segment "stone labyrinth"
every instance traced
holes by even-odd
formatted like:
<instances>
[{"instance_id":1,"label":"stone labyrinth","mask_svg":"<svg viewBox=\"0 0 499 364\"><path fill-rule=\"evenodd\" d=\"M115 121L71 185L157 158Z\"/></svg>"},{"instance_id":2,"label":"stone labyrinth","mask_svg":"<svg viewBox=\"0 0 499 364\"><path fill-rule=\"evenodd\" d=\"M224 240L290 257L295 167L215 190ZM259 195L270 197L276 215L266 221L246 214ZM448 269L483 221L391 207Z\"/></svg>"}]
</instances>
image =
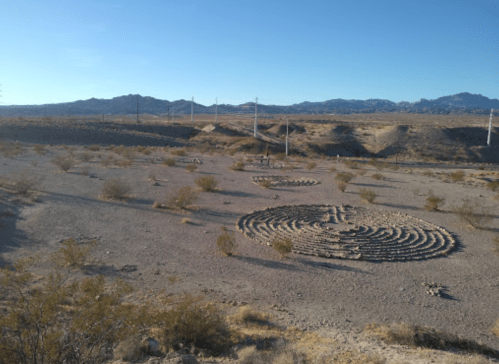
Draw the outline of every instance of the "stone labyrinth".
<instances>
[{"instance_id":1,"label":"stone labyrinth","mask_svg":"<svg viewBox=\"0 0 499 364\"><path fill-rule=\"evenodd\" d=\"M265 180L271 181L271 187L279 187L306 186L310 186L315 185L321 183L318 181L313 179L307 178L292 178L288 176L253 176L251 178L254 183L258 184Z\"/></svg>"},{"instance_id":2,"label":"stone labyrinth","mask_svg":"<svg viewBox=\"0 0 499 364\"><path fill-rule=\"evenodd\" d=\"M258 211L242 216L237 223L237 228L247 237L260 243L271 245L271 241L277 237L290 238L294 243L293 253L322 257L377 261L401 261L426 259L446 255L455 248L456 242L450 233L441 227L408 215L377 210L371 210L362 207L322 205L298 205L294 206L281 206Z\"/></svg>"}]
</instances>

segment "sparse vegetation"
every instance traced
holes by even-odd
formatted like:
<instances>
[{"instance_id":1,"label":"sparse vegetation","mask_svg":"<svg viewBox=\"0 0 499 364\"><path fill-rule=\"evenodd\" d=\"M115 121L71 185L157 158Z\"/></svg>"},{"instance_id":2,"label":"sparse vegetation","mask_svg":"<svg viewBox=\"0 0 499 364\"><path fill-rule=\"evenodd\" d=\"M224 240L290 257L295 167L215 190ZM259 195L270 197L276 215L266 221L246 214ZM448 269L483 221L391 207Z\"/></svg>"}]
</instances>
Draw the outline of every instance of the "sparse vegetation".
<instances>
[{"instance_id":1,"label":"sparse vegetation","mask_svg":"<svg viewBox=\"0 0 499 364\"><path fill-rule=\"evenodd\" d=\"M493 246L493 251L497 254L499 255L499 236L496 236L493 240L494 248ZM498 328L499 330L499 327Z\"/></svg>"},{"instance_id":2,"label":"sparse vegetation","mask_svg":"<svg viewBox=\"0 0 499 364\"><path fill-rule=\"evenodd\" d=\"M193 172L198 169L197 165L192 163L193 164L188 164L185 169L189 172Z\"/></svg>"},{"instance_id":3,"label":"sparse vegetation","mask_svg":"<svg viewBox=\"0 0 499 364\"><path fill-rule=\"evenodd\" d=\"M375 192L373 190L364 188L359 191L359 193L360 197L365 201L372 204L377 196Z\"/></svg>"},{"instance_id":4,"label":"sparse vegetation","mask_svg":"<svg viewBox=\"0 0 499 364\"><path fill-rule=\"evenodd\" d=\"M91 151L100 151L101 147L98 145L90 145L87 149Z\"/></svg>"},{"instance_id":5,"label":"sparse vegetation","mask_svg":"<svg viewBox=\"0 0 499 364\"><path fill-rule=\"evenodd\" d=\"M385 176L379 173L376 173L371 176L371 177L376 180L385 180L386 178Z\"/></svg>"},{"instance_id":6,"label":"sparse vegetation","mask_svg":"<svg viewBox=\"0 0 499 364\"><path fill-rule=\"evenodd\" d=\"M358 167L358 162L351 160L345 160L343 163L347 168L352 169L357 169Z\"/></svg>"},{"instance_id":7,"label":"sparse vegetation","mask_svg":"<svg viewBox=\"0 0 499 364\"><path fill-rule=\"evenodd\" d=\"M449 175L452 181L455 182L460 182L464 180L465 174L462 170L459 170L454 172Z\"/></svg>"},{"instance_id":8,"label":"sparse vegetation","mask_svg":"<svg viewBox=\"0 0 499 364\"><path fill-rule=\"evenodd\" d=\"M217 190L218 181L212 176L205 176L199 178L195 180L196 185L197 185L205 192L213 192Z\"/></svg>"},{"instance_id":9,"label":"sparse vegetation","mask_svg":"<svg viewBox=\"0 0 499 364\"><path fill-rule=\"evenodd\" d=\"M225 256L229 257L235 254L236 244L236 239L234 233L230 233L225 229L222 234L217 237L217 241L216 242L218 250L221 253Z\"/></svg>"},{"instance_id":10,"label":"sparse vegetation","mask_svg":"<svg viewBox=\"0 0 499 364\"><path fill-rule=\"evenodd\" d=\"M337 169L337 168L333 166L329 168L329 171L332 173L336 171Z\"/></svg>"},{"instance_id":11,"label":"sparse vegetation","mask_svg":"<svg viewBox=\"0 0 499 364\"><path fill-rule=\"evenodd\" d=\"M127 182L120 178L114 178L104 182L101 194L104 199L115 200L126 200L128 197L129 192L130 194L131 189Z\"/></svg>"},{"instance_id":12,"label":"sparse vegetation","mask_svg":"<svg viewBox=\"0 0 499 364\"><path fill-rule=\"evenodd\" d=\"M165 165L171 167L171 166L175 166L176 163L174 159L172 158L168 158L166 159L162 162L164 166Z\"/></svg>"},{"instance_id":13,"label":"sparse vegetation","mask_svg":"<svg viewBox=\"0 0 499 364\"><path fill-rule=\"evenodd\" d=\"M92 158L92 154L88 152L85 152L80 155L80 159L85 162L89 162Z\"/></svg>"},{"instance_id":14,"label":"sparse vegetation","mask_svg":"<svg viewBox=\"0 0 499 364\"><path fill-rule=\"evenodd\" d=\"M488 190L497 191L499 188L499 181L491 181L487 183L486 187Z\"/></svg>"},{"instance_id":15,"label":"sparse vegetation","mask_svg":"<svg viewBox=\"0 0 499 364\"><path fill-rule=\"evenodd\" d=\"M268 189L272 188L272 181L269 179L262 179L258 184L262 187Z\"/></svg>"},{"instance_id":16,"label":"sparse vegetation","mask_svg":"<svg viewBox=\"0 0 499 364\"><path fill-rule=\"evenodd\" d=\"M340 191L343 192L345 191L348 184L345 182L341 181L337 181L337 186Z\"/></svg>"},{"instance_id":17,"label":"sparse vegetation","mask_svg":"<svg viewBox=\"0 0 499 364\"><path fill-rule=\"evenodd\" d=\"M192 222L192 220L188 218L182 218L182 221L181 219L180 223L185 224L191 224Z\"/></svg>"},{"instance_id":18,"label":"sparse vegetation","mask_svg":"<svg viewBox=\"0 0 499 364\"><path fill-rule=\"evenodd\" d=\"M306 166L307 170L313 170L317 165L317 163L313 162L308 162Z\"/></svg>"},{"instance_id":19,"label":"sparse vegetation","mask_svg":"<svg viewBox=\"0 0 499 364\"><path fill-rule=\"evenodd\" d=\"M434 194L430 194L426 199L426 203L424 207L426 211L439 211L440 206L445 202L445 198L438 197L433 195Z\"/></svg>"},{"instance_id":20,"label":"sparse vegetation","mask_svg":"<svg viewBox=\"0 0 499 364\"><path fill-rule=\"evenodd\" d=\"M166 205L160 205L155 208L163 207L172 208L185 209L192 205L197 199L198 195L196 191L190 186L182 186L175 192L168 196L166 201Z\"/></svg>"},{"instance_id":21,"label":"sparse vegetation","mask_svg":"<svg viewBox=\"0 0 499 364\"><path fill-rule=\"evenodd\" d=\"M256 311L249 306L243 306L239 308L237 313L233 315L230 319L233 322L240 324L250 324L265 325L269 323L271 316L267 313Z\"/></svg>"},{"instance_id":22,"label":"sparse vegetation","mask_svg":"<svg viewBox=\"0 0 499 364\"><path fill-rule=\"evenodd\" d=\"M238 162L234 162L229 168L230 170L237 171L243 171L245 166L244 162L242 161L236 161Z\"/></svg>"},{"instance_id":23,"label":"sparse vegetation","mask_svg":"<svg viewBox=\"0 0 499 364\"><path fill-rule=\"evenodd\" d=\"M90 175L88 174L90 173L88 168L84 167L83 167L81 168L80 169L80 174L86 176Z\"/></svg>"},{"instance_id":24,"label":"sparse vegetation","mask_svg":"<svg viewBox=\"0 0 499 364\"><path fill-rule=\"evenodd\" d=\"M45 150L45 145L41 144L35 144L33 148L33 149L37 154L41 155L45 155L47 152L46 148Z\"/></svg>"},{"instance_id":25,"label":"sparse vegetation","mask_svg":"<svg viewBox=\"0 0 499 364\"><path fill-rule=\"evenodd\" d=\"M75 163L73 157L69 156L71 155L67 155L65 156L59 156L53 159L52 160L51 162L55 165L62 171L66 172L73 167Z\"/></svg>"},{"instance_id":26,"label":"sparse vegetation","mask_svg":"<svg viewBox=\"0 0 499 364\"><path fill-rule=\"evenodd\" d=\"M15 156L25 153L25 148L22 147L19 142L14 143L10 142L0 142L0 152L3 156L8 158L12 158Z\"/></svg>"},{"instance_id":27,"label":"sparse vegetation","mask_svg":"<svg viewBox=\"0 0 499 364\"><path fill-rule=\"evenodd\" d=\"M116 162L116 163L119 167L126 168L130 168L133 164L133 160L125 159L126 160L121 160Z\"/></svg>"},{"instance_id":28,"label":"sparse vegetation","mask_svg":"<svg viewBox=\"0 0 499 364\"><path fill-rule=\"evenodd\" d=\"M367 171L366 169L358 169L357 173L355 173L359 176L364 176Z\"/></svg>"},{"instance_id":29,"label":"sparse vegetation","mask_svg":"<svg viewBox=\"0 0 499 364\"><path fill-rule=\"evenodd\" d=\"M499 319L497 320L496 321L494 327L492 329L492 333L499 338Z\"/></svg>"},{"instance_id":30,"label":"sparse vegetation","mask_svg":"<svg viewBox=\"0 0 499 364\"><path fill-rule=\"evenodd\" d=\"M337 181L348 183L355 177L355 175L349 172L341 172L336 174L335 179Z\"/></svg>"},{"instance_id":31,"label":"sparse vegetation","mask_svg":"<svg viewBox=\"0 0 499 364\"><path fill-rule=\"evenodd\" d=\"M393 343L415 347L420 347L441 350L453 350L457 349L469 353L479 354L489 356L495 358L499 358L497 351L493 349L470 340L465 339L458 336L431 328L402 323L393 325L384 325L370 324L364 330L369 333L374 335L380 338L387 343Z\"/></svg>"},{"instance_id":32,"label":"sparse vegetation","mask_svg":"<svg viewBox=\"0 0 499 364\"><path fill-rule=\"evenodd\" d=\"M28 171L26 170L20 172L12 174L10 179L6 179L5 185L8 189L14 193L27 196L33 192L39 187L41 182L44 178L37 177Z\"/></svg>"},{"instance_id":33,"label":"sparse vegetation","mask_svg":"<svg viewBox=\"0 0 499 364\"><path fill-rule=\"evenodd\" d=\"M271 242L271 244L274 250L279 253L282 258L286 258L288 254L292 252L293 246L293 244L290 238L284 237L275 237Z\"/></svg>"},{"instance_id":34,"label":"sparse vegetation","mask_svg":"<svg viewBox=\"0 0 499 364\"><path fill-rule=\"evenodd\" d=\"M423 172L422 173L423 176L429 176L427 177L432 176L433 176L433 172L428 170L427 170Z\"/></svg>"},{"instance_id":35,"label":"sparse vegetation","mask_svg":"<svg viewBox=\"0 0 499 364\"><path fill-rule=\"evenodd\" d=\"M475 200L465 199L460 206L454 206L452 210L458 217L462 222L473 228L477 228L481 229L485 228L487 224L491 221L492 217L490 213L490 209L486 207L482 204Z\"/></svg>"},{"instance_id":36,"label":"sparse vegetation","mask_svg":"<svg viewBox=\"0 0 499 364\"><path fill-rule=\"evenodd\" d=\"M178 149L170 149L172 155L179 156L187 156L187 152L184 148L180 148Z\"/></svg>"}]
</instances>

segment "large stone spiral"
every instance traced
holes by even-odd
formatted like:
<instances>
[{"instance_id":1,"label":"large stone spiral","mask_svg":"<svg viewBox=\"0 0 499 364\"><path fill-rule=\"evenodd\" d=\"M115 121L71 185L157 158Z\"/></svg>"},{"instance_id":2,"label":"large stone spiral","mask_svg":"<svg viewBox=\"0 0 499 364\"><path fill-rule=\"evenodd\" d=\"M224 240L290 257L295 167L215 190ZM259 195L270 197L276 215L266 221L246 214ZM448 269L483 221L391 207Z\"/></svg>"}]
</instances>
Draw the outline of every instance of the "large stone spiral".
<instances>
[{"instance_id":1,"label":"large stone spiral","mask_svg":"<svg viewBox=\"0 0 499 364\"><path fill-rule=\"evenodd\" d=\"M378 210L372 210L362 207L322 205L297 205L295 206L281 206L258 211L242 216L237 223L237 228L247 237L263 244L271 245L271 241L277 237L291 238L294 247L292 252L322 257L379 261L398 261L426 259L446 255L454 249L456 242L452 235L443 228L409 215Z\"/></svg>"}]
</instances>

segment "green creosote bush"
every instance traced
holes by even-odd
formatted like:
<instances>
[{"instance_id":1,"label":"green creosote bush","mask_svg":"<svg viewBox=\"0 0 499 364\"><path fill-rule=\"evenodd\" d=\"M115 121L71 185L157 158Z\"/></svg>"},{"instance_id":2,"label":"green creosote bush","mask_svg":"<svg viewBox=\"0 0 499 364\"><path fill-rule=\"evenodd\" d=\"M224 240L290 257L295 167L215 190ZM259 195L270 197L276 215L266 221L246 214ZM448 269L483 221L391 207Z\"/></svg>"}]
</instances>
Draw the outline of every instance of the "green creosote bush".
<instances>
[{"instance_id":1,"label":"green creosote bush","mask_svg":"<svg viewBox=\"0 0 499 364\"><path fill-rule=\"evenodd\" d=\"M359 193L360 197L365 201L372 204L377 196L375 192L373 190L364 188L359 191Z\"/></svg>"},{"instance_id":2,"label":"green creosote bush","mask_svg":"<svg viewBox=\"0 0 499 364\"><path fill-rule=\"evenodd\" d=\"M439 211L440 206L445 202L445 198L441 198L433 195L434 194L430 194L426 199L425 210L428 211Z\"/></svg>"},{"instance_id":3,"label":"green creosote bush","mask_svg":"<svg viewBox=\"0 0 499 364\"><path fill-rule=\"evenodd\" d=\"M349 172L339 172L341 173L337 173L335 177L335 180L340 182L349 183L355 176L355 175Z\"/></svg>"},{"instance_id":4,"label":"green creosote bush","mask_svg":"<svg viewBox=\"0 0 499 364\"><path fill-rule=\"evenodd\" d=\"M103 185L102 192L102 196L104 199L115 200L126 200L131 190L131 188L128 183L124 180L120 178L112 178L112 179L105 181Z\"/></svg>"},{"instance_id":5,"label":"green creosote bush","mask_svg":"<svg viewBox=\"0 0 499 364\"><path fill-rule=\"evenodd\" d=\"M453 182L460 182L464 180L465 174L463 171L459 170L454 172L449 175Z\"/></svg>"},{"instance_id":6,"label":"green creosote bush","mask_svg":"<svg viewBox=\"0 0 499 364\"><path fill-rule=\"evenodd\" d=\"M234 255L235 253L236 245L237 247L235 235L234 233L230 233L225 229L222 234L217 237L217 241L216 242L218 250L221 253L225 256L229 257Z\"/></svg>"},{"instance_id":7,"label":"green creosote bush","mask_svg":"<svg viewBox=\"0 0 499 364\"><path fill-rule=\"evenodd\" d=\"M238 162L234 162L229 168L230 170L237 171L243 171L245 166L245 163L242 161L236 161Z\"/></svg>"},{"instance_id":8,"label":"green creosote bush","mask_svg":"<svg viewBox=\"0 0 499 364\"><path fill-rule=\"evenodd\" d=\"M313 170L317 165L317 163L313 162L308 162L306 166L307 170Z\"/></svg>"},{"instance_id":9,"label":"green creosote bush","mask_svg":"<svg viewBox=\"0 0 499 364\"><path fill-rule=\"evenodd\" d=\"M261 179L258 184L262 187L268 189L272 188L272 181L269 179Z\"/></svg>"},{"instance_id":10,"label":"green creosote bush","mask_svg":"<svg viewBox=\"0 0 499 364\"><path fill-rule=\"evenodd\" d=\"M176 163L174 159L172 158L168 158L166 159L161 163L164 165L168 166L172 167L170 166L175 166Z\"/></svg>"},{"instance_id":11,"label":"green creosote bush","mask_svg":"<svg viewBox=\"0 0 499 364\"><path fill-rule=\"evenodd\" d=\"M386 178L385 176L379 173L376 173L371 176L371 177L376 180L385 180Z\"/></svg>"},{"instance_id":12,"label":"green creosote bush","mask_svg":"<svg viewBox=\"0 0 499 364\"><path fill-rule=\"evenodd\" d=\"M205 192L213 192L217 190L218 181L212 176L205 176L199 178L195 180L196 185L197 185Z\"/></svg>"},{"instance_id":13,"label":"green creosote bush","mask_svg":"<svg viewBox=\"0 0 499 364\"><path fill-rule=\"evenodd\" d=\"M61 170L65 172L66 172L73 167L75 163L73 157L69 155L65 155L67 156L59 156L54 158L51 162L55 165Z\"/></svg>"},{"instance_id":14,"label":"green creosote bush","mask_svg":"<svg viewBox=\"0 0 499 364\"><path fill-rule=\"evenodd\" d=\"M198 166L197 168L196 164L191 163L193 164L188 164L185 169L189 172L195 172L193 171L197 170Z\"/></svg>"},{"instance_id":15,"label":"green creosote bush","mask_svg":"<svg viewBox=\"0 0 499 364\"><path fill-rule=\"evenodd\" d=\"M288 254L292 252L293 246L292 240L290 238L284 237L280 237L278 236L271 241L271 244L274 250L278 253L279 253L282 258L286 258Z\"/></svg>"},{"instance_id":16,"label":"green creosote bush","mask_svg":"<svg viewBox=\"0 0 499 364\"><path fill-rule=\"evenodd\" d=\"M195 203L198 197L198 193L190 185L181 187L175 192L168 196L167 195L166 206L168 208L177 208L183 210ZM158 207L163 207L163 205L159 205Z\"/></svg>"}]
</instances>

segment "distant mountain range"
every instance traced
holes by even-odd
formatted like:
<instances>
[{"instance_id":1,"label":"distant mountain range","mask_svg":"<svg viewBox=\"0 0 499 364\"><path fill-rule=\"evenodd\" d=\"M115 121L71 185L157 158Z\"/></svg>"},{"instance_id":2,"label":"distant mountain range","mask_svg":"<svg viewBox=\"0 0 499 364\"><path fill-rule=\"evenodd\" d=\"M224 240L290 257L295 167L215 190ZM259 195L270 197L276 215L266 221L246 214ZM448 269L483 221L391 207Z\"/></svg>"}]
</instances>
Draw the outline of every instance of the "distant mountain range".
<instances>
[{"instance_id":1,"label":"distant mountain range","mask_svg":"<svg viewBox=\"0 0 499 364\"><path fill-rule=\"evenodd\" d=\"M393 112L432 114L488 114L491 108L499 109L499 99L490 99L484 96L464 92L431 100L423 99L413 103L401 101L397 103L387 100L378 99L356 100L333 99L321 102L304 102L287 106L257 104L258 114L339 114ZM191 114L191 101L185 100L170 101L136 95L127 95L108 99L95 99L81 100L65 103L38 105L28 105L0 106L0 116L44 116L67 115L124 115L137 113L137 104L139 114L154 114L158 115L175 114ZM214 114L216 109L219 114L229 114L254 113L255 103L249 103L238 105L232 105L226 104L206 106L197 103L193 103L194 114Z\"/></svg>"}]
</instances>

